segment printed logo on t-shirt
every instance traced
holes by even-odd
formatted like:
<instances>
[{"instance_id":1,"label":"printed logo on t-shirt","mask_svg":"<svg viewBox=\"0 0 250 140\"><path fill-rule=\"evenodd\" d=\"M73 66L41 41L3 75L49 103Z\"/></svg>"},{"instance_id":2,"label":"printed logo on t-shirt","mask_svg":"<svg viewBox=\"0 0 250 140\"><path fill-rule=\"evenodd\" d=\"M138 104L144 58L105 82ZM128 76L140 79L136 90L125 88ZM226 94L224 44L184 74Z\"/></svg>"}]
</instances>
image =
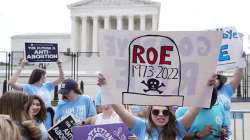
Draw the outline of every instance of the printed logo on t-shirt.
<instances>
[{"instance_id":1,"label":"printed logo on t-shirt","mask_svg":"<svg viewBox=\"0 0 250 140\"><path fill-rule=\"evenodd\" d=\"M76 120L77 122L82 121L86 118L86 114L85 105L81 105L77 106L74 106L67 108L63 110L63 114L72 115L73 115L73 116Z\"/></svg>"},{"instance_id":2,"label":"printed logo on t-shirt","mask_svg":"<svg viewBox=\"0 0 250 140\"><path fill-rule=\"evenodd\" d=\"M219 125L222 125L223 121L222 123L222 118L220 116L216 116L215 118L215 122Z\"/></svg>"}]
</instances>

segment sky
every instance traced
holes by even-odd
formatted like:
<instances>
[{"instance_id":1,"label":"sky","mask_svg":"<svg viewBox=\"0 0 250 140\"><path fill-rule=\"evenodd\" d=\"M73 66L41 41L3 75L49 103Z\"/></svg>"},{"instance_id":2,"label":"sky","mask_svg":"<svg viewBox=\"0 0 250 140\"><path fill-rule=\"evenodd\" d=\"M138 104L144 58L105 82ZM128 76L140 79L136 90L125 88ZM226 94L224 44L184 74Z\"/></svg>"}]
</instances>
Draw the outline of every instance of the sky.
<instances>
[{"instance_id":1,"label":"sky","mask_svg":"<svg viewBox=\"0 0 250 140\"><path fill-rule=\"evenodd\" d=\"M250 33L250 21L248 18L250 13L249 2L246 0L153 0L161 3L161 10L159 26L159 30L164 31L191 31L212 29L218 27L235 26L238 31L244 33L244 50L249 52L247 49L249 45L248 36ZM70 11L66 6L79 0L0 0L0 51L9 51L11 44L10 37L14 35L29 33L69 33L71 28L70 17Z\"/></svg>"}]
</instances>

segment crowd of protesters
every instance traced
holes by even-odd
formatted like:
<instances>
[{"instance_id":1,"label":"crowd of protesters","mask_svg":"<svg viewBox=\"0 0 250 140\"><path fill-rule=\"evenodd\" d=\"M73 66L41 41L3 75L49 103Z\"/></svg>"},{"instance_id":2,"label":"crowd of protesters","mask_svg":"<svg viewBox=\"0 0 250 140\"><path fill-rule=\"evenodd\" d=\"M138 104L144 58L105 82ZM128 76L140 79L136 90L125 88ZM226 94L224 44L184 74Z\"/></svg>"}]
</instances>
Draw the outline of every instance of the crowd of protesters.
<instances>
[{"instance_id":1,"label":"crowd of protesters","mask_svg":"<svg viewBox=\"0 0 250 140\"><path fill-rule=\"evenodd\" d=\"M82 125L89 124L93 125L119 123L125 123L133 135L127 139L134 140L190 140L194 139L211 140L227 139L231 135L230 122L230 115L231 99L243 76L243 68L242 64L236 69L232 79L228 83L226 77L220 74L214 75L208 82L208 86L213 86L211 105L209 108L190 107L180 107L176 110L174 106L138 106L106 105L102 104L101 96L102 94L101 87L98 91L95 102L88 96L82 94L77 81L70 79L64 79L64 75L61 62L57 61L59 72L58 78L54 81L46 81L46 71L43 69L34 69L29 78L28 83L20 84L17 82L19 77L27 62L24 58L21 63L20 67L12 76L9 81L9 85L14 89L12 91L8 91L1 96L0 101L0 139L9 140L44 140L51 139L48 134L48 130L54 124L59 122L71 114L76 119L76 125ZM62 96L57 106L52 109L50 92L51 94L56 85L61 85L59 92ZM100 87L106 83L105 75L98 74L97 83ZM51 110L55 112L55 117L50 114Z\"/></svg>"}]
</instances>

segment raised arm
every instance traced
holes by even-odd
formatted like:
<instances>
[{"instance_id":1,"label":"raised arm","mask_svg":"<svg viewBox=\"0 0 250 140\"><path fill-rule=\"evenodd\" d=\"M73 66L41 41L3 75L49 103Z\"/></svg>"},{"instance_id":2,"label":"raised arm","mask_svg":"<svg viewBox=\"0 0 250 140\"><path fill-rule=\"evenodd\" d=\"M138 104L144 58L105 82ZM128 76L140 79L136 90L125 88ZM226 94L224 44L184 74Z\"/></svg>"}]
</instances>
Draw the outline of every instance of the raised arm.
<instances>
[{"instance_id":1,"label":"raised arm","mask_svg":"<svg viewBox=\"0 0 250 140\"><path fill-rule=\"evenodd\" d=\"M21 62L20 66L16 71L11 77L9 81L8 82L8 83L13 89L18 90L23 90L21 84L17 83L17 81L25 65L26 63L27 65L27 62L24 58Z\"/></svg>"},{"instance_id":2,"label":"raised arm","mask_svg":"<svg viewBox=\"0 0 250 140\"><path fill-rule=\"evenodd\" d=\"M121 105L112 105L112 106L114 110L119 116L124 123L130 128L132 128L134 125L134 119L133 115L129 112Z\"/></svg>"},{"instance_id":3,"label":"raised arm","mask_svg":"<svg viewBox=\"0 0 250 140\"><path fill-rule=\"evenodd\" d=\"M194 120L198 114L201 108L197 107L190 107L187 112L186 114L185 112L185 114L181 121L184 127L186 128L190 128Z\"/></svg>"},{"instance_id":4,"label":"raised arm","mask_svg":"<svg viewBox=\"0 0 250 140\"><path fill-rule=\"evenodd\" d=\"M238 62L237 63L238 69L236 69L233 76L231 81L230 82L230 83L234 90L238 87L242 78L244 73L243 72L243 71L246 66L246 54L243 52L242 56Z\"/></svg>"},{"instance_id":5,"label":"raised arm","mask_svg":"<svg viewBox=\"0 0 250 140\"><path fill-rule=\"evenodd\" d=\"M124 108L124 106L120 105L115 105L113 104L112 106L114 110L119 116L124 123L130 128L131 128L134 126L133 122L134 124L134 119L133 115ZM97 85L101 86L107 83L106 82L106 81L102 74L99 73L97 77L98 78L97 83Z\"/></svg>"},{"instance_id":6,"label":"raised arm","mask_svg":"<svg viewBox=\"0 0 250 140\"><path fill-rule=\"evenodd\" d=\"M64 73L62 69L62 62L58 60L57 65L58 63L59 74L59 78L54 81L53 82L54 85L59 85L64 79Z\"/></svg>"},{"instance_id":7,"label":"raised arm","mask_svg":"<svg viewBox=\"0 0 250 140\"><path fill-rule=\"evenodd\" d=\"M239 68L235 70L232 80L231 79L230 83L234 90L238 87L243 76L243 68Z\"/></svg>"},{"instance_id":8,"label":"raised arm","mask_svg":"<svg viewBox=\"0 0 250 140\"><path fill-rule=\"evenodd\" d=\"M185 112L185 114L181 121L184 127L186 128L190 128L193 122L201 109L200 107L190 107L187 112L186 114ZM212 75L214 76L208 81L208 86L213 86L215 85L216 75ZM217 90L213 90L213 92L217 92Z\"/></svg>"}]
</instances>

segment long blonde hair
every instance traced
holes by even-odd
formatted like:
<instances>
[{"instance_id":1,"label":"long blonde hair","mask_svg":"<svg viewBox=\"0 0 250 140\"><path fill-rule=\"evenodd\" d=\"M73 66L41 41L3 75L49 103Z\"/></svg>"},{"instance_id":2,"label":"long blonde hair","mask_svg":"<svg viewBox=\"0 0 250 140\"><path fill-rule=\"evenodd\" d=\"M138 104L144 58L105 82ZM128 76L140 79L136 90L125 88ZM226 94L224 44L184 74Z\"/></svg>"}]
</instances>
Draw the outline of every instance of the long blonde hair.
<instances>
[{"instance_id":1,"label":"long blonde hair","mask_svg":"<svg viewBox=\"0 0 250 140\"><path fill-rule=\"evenodd\" d=\"M41 132L39 128L32 122L31 118L28 114L28 110L32 103L32 98L28 95L20 91L7 91L0 99L0 114L2 114L9 115L11 119L17 123L20 132L22 136L26 135L25 132L27 132L19 127L19 125L20 125L26 129L29 132L28 137L30 137L34 140L40 140L41 138Z\"/></svg>"},{"instance_id":2,"label":"long blonde hair","mask_svg":"<svg viewBox=\"0 0 250 140\"><path fill-rule=\"evenodd\" d=\"M19 130L16 124L11 120L9 116L5 115L0 115L0 139L3 140L1 139L8 140L22 140L22 138Z\"/></svg>"}]
</instances>

